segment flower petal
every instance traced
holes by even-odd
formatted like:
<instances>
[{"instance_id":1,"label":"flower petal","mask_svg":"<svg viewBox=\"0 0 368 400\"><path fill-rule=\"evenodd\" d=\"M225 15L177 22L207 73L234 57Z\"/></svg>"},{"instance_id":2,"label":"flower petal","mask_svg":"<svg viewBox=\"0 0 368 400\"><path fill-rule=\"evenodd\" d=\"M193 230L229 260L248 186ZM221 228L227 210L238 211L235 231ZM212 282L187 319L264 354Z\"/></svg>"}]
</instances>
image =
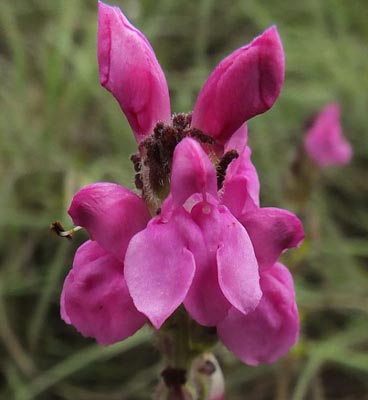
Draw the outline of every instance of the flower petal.
<instances>
[{"instance_id":1,"label":"flower petal","mask_svg":"<svg viewBox=\"0 0 368 400\"><path fill-rule=\"evenodd\" d=\"M258 267L250 241L243 227L231 215L225 207L218 207L217 203L200 202L192 208L191 213L193 220L200 228L203 240L201 241L197 239L190 244L190 249L194 255L196 263L196 273L184 303L186 308L193 318L202 325L209 326L217 325L226 315L232 303L244 312L254 309L258 303L261 296L259 285Z\"/></svg>"},{"instance_id":2,"label":"flower petal","mask_svg":"<svg viewBox=\"0 0 368 400\"><path fill-rule=\"evenodd\" d=\"M206 326L214 326L222 320L226 315L231 305L222 292L218 281L217 264L215 254L211 254L203 243L197 241L192 251L195 257L196 267L196 272L192 283L184 302L185 307L193 319L201 325Z\"/></svg>"},{"instance_id":3,"label":"flower petal","mask_svg":"<svg viewBox=\"0 0 368 400\"><path fill-rule=\"evenodd\" d=\"M77 250L74 261L73 267L66 278L61 296L61 315L66 323L74 325L79 332L88 337L93 337L101 344L105 345L120 341L135 333L146 321L145 316L137 311L129 294L123 275L123 263L104 251L96 242L88 241Z\"/></svg>"},{"instance_id":4,"label":"flower petal","mask_svg":"<svg viewBox=\"0 0 368 400\"><path fill-rule=\"evenodd\" d=\"M152 132L155 125L158 121L170 122L170 107L169 94L166 79L153 50L145 36L130 23L118 7L109 6L99 0L98 31L98 58L100 79L101 85L111 92L118 101L130 124L138 142Z\"/></svg>"},{"instance_id":5,"label":"flower petal","mask_svg":"<svg viewBox=\"0 0 368 400\"><path fill-rule=\"evenodd\" d=\"M224 152L225 153L231 150L236 150L239 155L243 152L247 145L248 139L248 129L246 124L244 124L232 134L227 142L226 141Z\"/></svg>"},{"instance_id":6,"label":"flower petal","mask_svg":"<svg viewBox=\"0 0 368 400\"><path fill-rule=\"evenodd\" d=\"M134 236L128 247L125 259L125 277L136 308L148 317L157 330L163 323L183 301L192 282L195 270L195 263L193 255L188 249L188 243L187 234L196 235L195 228L186 212L182 210L174 215L169 221L165 222L159 217L153 219L145 229Z\"/></svg>"},{"instance_id":7,"label":"flower petal","mask_svg":"<svg viewBox=\"0 0 368 400\"><path fill-rule=\"evenodd\" d=\"M284 54L281 42L276 28L274 25L256 38L248 45L237 50L222 61L209 77L199 95L193 111L192 126L215 138L221 143L225 143L231 136L244 122L258 114L262 113L271 108L280 93L284 78Z\"/></svg>"},{"instance_id":8,"label":"flower petal","mask_svg":"<svg viewBox=\"0 0 368 400\"><path fill-rule=\"evenodd\" d=\"M249 210L259 205L259 200L260 184L257 172L251 161L251 151L248 145L246 146L238 158L232 161L228 167L226 172L221 199L221 202L229 208L233 215L237 217Z\"/></svg>"},{"instance_id":9,"label":"flower petal","mask_svg":"<svg viewBox=\"0 0 368 400\"><path fill-rule=\"evenodd\" d=\"M174 152L171 177L171 186L172 206L178 206L184 204L187 199L192 195L199 192L205 196L208 192L211 196L217 197L217 182L215 169L209 158L198 142L190 138L186 138L177 145Z\"/></svg>"},{"instance_id":10,"label":"flower petal","mask_svg":"<svg viewBox=\"0 0 368 400\"><path fill-rule=\"evenodd\" d=\"M65 291L63 290L61 294L60 303L60 315L63 320L68 324L72 324L71 320L66 311L65 298Z\"/></svg>"},{"instance_id":11,"label":"flower petal","mask_svg":"<svg viewBox=\"0 0 368 400\"><path fill-rule=\"evenodd\" d=\"M218 325L217 330L220 337L225 346L244 362L255 367L260 363L271 363L286 354L297 341L299 332L299 321L292 278L287 268L278 263L271 268L261 274L261 285L263 296L258 306L252 313L245 315L233 308L229 312L228 316Z\"/></svg>"},{"instance_id":12,"label":"flower petal","mask_svg":"<svg viewBox=\"0 0 368 400\"><path fill-rule=\"evenodd\" d=\"M288 249L299 246L304 238L303 228L300 220L292 213L286 210L275 208L270 208L259 208L252 212L248 212L239 218L240 222L243 224L251 239L259 265L261 269L272 267L282 253Z\"/></svg>"},{"instance_id":13,"label":"flower petal","mask_svg":"<svg viewBox=\"0 0 368 400\"><path fill-rule=\"evenodd\" d=\"M131 191L119 185L111 183L95 183L85 187L78 192L74 197L68 212L72 218L74 223L84 227L90 235L92 240L96 240L106 251L110 252L122 261L124 258L126 249L130 240L134 234L145 228L150 216L144 201Z\"/></svg>"},{"instance_id":14,"label":"flower petal","mask_svg":"<svg viewBox=\"0 0 368 400\"><path fill-rule=\"evenodd\" d=\"M341 127L340 118L340 112L339 105L335 103L332 103L327 105L317 117L314 123L306 134L304 143L306 151L309 156L315 163L321 167L324 167L332 165L345 165L349 163L352 157L352 148L349 142L344 138Z\"/></svg>"},{"instance_id":15,"label":"flower petal","mask_svg":"<svg viewBox=\"0 0 368 400\"><path fill-rule=\"evenodd\" d=\"M201 240L197 239L191 243L191 250L195 256L196 266L196 273L184 304L193 319L203 326L215 326L225 317L231 305L223 293L218 281L218 269L217 265L216 254L221 238L222 225L218 208L218 202L214 199L210 199L212 202L204 201L199 201L191 207L191 215L193 220L199 228L201 233Z\"/></svg>"},{"instance_id":16,"label":"flower petal","mask_svg":"<svg viewBox=\"0 0 368 400\"><path fill-rule=\"evenodd\" d=\"M201 325L206 326L214 326L222 320L226 315L231 306L231 305L224 295L219 285L218 279L216 259L211 258L205 262L198 262L198 258L196 258L196 273L190 288L184 302L185 307L193 319Z\"/></svg>"},{"instance_id":17,"label":"flower petal","mask_svg":"<svg viewBox=\"0 0 368 400\"><path fill-rule=\"evenodd\" d=\"M219 283L223 293L230 303L242 313L246 314L255 309L262 297L262 293L259 284L259 279L258 264L256 259L251 241L246 231L243 227L232 215L227 208L223 206L219 209L222 221L222 240L217 252L217 256Z\"/></svg>"}]
</instances>

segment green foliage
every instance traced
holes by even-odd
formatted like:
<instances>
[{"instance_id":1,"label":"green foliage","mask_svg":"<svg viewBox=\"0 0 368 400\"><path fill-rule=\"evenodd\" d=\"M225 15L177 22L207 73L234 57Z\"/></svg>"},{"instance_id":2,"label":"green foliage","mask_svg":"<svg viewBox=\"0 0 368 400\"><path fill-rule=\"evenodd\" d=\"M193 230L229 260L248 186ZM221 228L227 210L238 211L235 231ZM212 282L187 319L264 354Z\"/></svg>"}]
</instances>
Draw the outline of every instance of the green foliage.
<instances>
[{"instance_id":1,"label":"green foliage","mask_svg":"<svg viewBox=\"0 0 368 400\"><path fill-rule=\"evenodd\" d=\"M302 249L293 251L287 260L295 276L302 323L301 341L289 357L274 365L254 369L242 365L219 346L218 351L223 363L227 382L228 399L362 399L367 395L368 357L367 349L368 279L366 267L368 259L367 167L368 143L368 64L367 51L368 33L366 0L314 0L310 2L247 0L206 0L115 0L128 16L149 38L167 75L174 111L189 111L205 78L221 58L272 24L277 24L285 47L287 66L285 87L279 100L271 111L249 123L253 160L260 172L263 205L289 206L284 191L284 179L294 151L301 139L305 120L327 102L336 100L341 103L345 134L353 144L355 157L350 167L325 171L304 215L308 236ZM115 181L133 188L133 170L128 157L135 150L134 138L113 97L99 86L96 57L96 2L91 0L19 0L2 2L0 10L0 73L2 80L0 95L0 260L0 398L21 400L148 399L159 367L158 355L149 342L146 330L123 343L101 349L59 320L58 298L75 249L85 238L81 233L73 243L61 241L49 233L48 224L59 218L66 227L71 223L66 212L73 193L84 184L100 180Z\"/></svg>"}]
</instances>

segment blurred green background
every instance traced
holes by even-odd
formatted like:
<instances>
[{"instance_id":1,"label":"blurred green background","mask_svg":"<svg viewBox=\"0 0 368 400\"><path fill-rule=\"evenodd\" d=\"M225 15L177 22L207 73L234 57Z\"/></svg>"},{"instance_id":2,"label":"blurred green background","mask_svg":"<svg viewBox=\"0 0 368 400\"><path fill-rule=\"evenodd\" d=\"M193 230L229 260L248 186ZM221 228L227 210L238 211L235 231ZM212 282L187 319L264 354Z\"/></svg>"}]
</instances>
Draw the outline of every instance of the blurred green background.
<instances>
[{"instance_id":1,"label":"blurred green background","mask_svg":"<svg viewBox=\"0 0 368 400\"><path fill-rule=\"evenodd\" d=\"M325 170L302 213L308 235L303 247L290 253L287 260L295 278L302 323L301 339L290 355L277 364L253 368L241 364L220 345L215 350L223 367L227 384L227 400L368 399L368 178L368 5L366 0L311 0L307 2L286 0L115 0L128 17L151 41L168 79L174 111L190 111L200 88L208 74L223 57L273 24L277 24L286 52L286 82L281 96L271 111L252 120L249 125L253 159L261 177L263 206L294 207L285 195L285 180L292 157L302 137L305 120L329 101L340 101L345 134L352 143L355 154L351 166ZM50 234L49 224L59 218L67 228L72 224L66 212L73 193L86 183L107 179L133 188L133 171L128 156L135 151L135 140L114 98L99 86L96 56L96 2L92 0L1 0L0 15L0 261L0 399L132 400L149 399L160 367L158 353L150 342L148 330L144 330L128 340L107 348L99 347L60 320L58 303L63 280L69 270L75 249L87 237L80 232L71 243Z\"/></svg>"}]
</instances>

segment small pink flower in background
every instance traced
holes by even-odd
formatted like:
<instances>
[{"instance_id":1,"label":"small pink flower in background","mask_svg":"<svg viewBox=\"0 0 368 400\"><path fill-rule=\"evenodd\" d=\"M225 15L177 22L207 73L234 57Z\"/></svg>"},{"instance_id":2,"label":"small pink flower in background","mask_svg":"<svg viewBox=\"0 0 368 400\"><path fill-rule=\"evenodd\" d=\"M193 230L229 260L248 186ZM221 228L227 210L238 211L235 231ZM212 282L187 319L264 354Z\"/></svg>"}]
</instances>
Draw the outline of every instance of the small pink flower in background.
<instances>
[{"instance_id":1,"label":"small pink flower in background","mask_svg":"<svg viewBox=\"0 0 368 400\"><path fill-rule=\"evenodd\" d=\"M352 149L350 144L344 137L342 131L340 119L340 106L336 103L329 103L317 116L312 125L308 130L306 134L304 143L305 149L308 155L318 166L323 167L334 165L345 165L349 163L352 157Z\"/></svg>"},{"instance_id":2,"label":"small pink flower in background","mask_svg":"<svg viewBox=\"0 0 368 400\"><path fill-rule=\"evenodd\" d=\"M260 185L247 142L246 120L269 109L277 99L283 83L284 71L284 54L276 28L271 27L249 44L237 50L221 62L207 80L197 99L192 115L178 114L170 118L170 105L166 80L150 44L140 31L132 26L117 7L111 7L99 2L98 57L101 82L117 99L131 126L138 143L138 152L132 159L136 172L136 186L141 192L141 196L121 186L111 183L96 183L83 188L74 196L69 212L75 224L86 228L91 238L77 250L72 269L65 281L61 299L61 315L66 322L74 325L83 335L94 337L100 344L110 344L128 337L149 321L158 330L181 304L198 324L209 327L216 326L223 343L240 358L251 365L274 361L287 352L297 339L299 326L292 279L285 267L277 263L280 253L299 245L304 236L300 220L290 212L275 208L261 208L259 202Z\"/></svg>"}]
</instances>

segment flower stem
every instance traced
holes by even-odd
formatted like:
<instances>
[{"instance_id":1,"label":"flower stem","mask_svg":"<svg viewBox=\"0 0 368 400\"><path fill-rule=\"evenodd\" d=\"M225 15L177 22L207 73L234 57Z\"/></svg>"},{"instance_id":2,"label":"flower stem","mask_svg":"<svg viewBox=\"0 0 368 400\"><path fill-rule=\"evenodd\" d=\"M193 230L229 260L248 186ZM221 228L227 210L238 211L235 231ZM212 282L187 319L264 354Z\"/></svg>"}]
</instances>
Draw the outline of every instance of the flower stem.
<instances>
[{"instance_id":1,"label":"flower stem","mask_svg":"<svg viewBox=\"0 0 368 400\"><path fill-rule=\"evenodd\" d=\"M162 379L159 384L154 398L157 400L219 400L223 399L224 384L221 370L217 361L213 355L207 351L217 342L215 329L201 326L191 319L184 308L180 308L165 324L157 333L158 343L158 347L164 357L165 367L161 375Z\"/></svg>"}]
</instances>

